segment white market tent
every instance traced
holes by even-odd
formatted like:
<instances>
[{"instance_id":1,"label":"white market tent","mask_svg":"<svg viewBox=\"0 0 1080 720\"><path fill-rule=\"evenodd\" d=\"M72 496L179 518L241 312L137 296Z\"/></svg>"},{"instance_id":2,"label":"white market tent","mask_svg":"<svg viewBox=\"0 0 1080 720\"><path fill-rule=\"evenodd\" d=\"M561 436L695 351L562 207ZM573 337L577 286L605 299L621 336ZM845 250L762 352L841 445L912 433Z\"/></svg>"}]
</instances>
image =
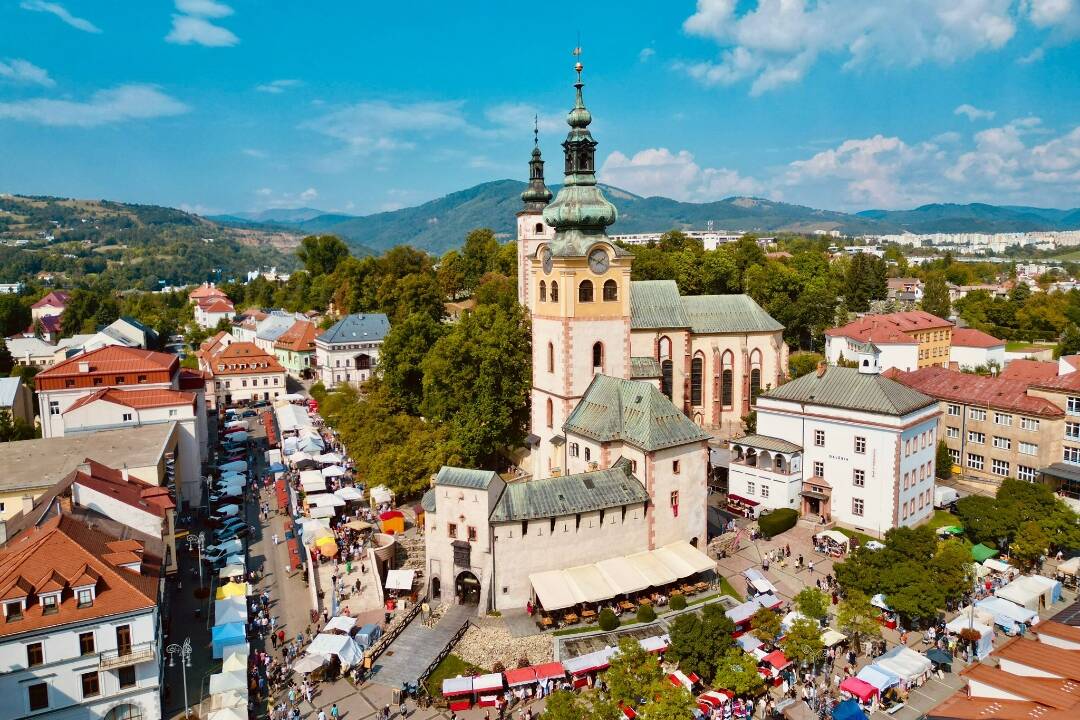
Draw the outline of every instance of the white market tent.
<instances>
[{"instance_id":1,"label":"white market tent","mask_svg":"<svg viewBox=\"0 0 1080 720\"><path fill-rule=\"evenodd\" d=\"M307 470L299 472L299 478L301 486L306 493L317 492L326 492L326 486L325 480L319 470Z\"/></svg>"},{"instance_id":2,"label":"white market tent","mask_svg":"<svg viewBox=\"0 0 1080 720\"><path fill-rule=\"evenodd\" d=\"M209 711L212 712L225 708L241 708L246 714L248 706L247 692L228 691L215 694L210 697L210 706Z\"/></svg>"},{"instance_id":3,"label":"white market tent","mask_svg":"<svg viewBox=\"0 0 1080 720\"><path fill-rule=\"evenodd\" d=\"M995 596L1012 602L1029 610L1038 611L1043 593L1043 588L1029 583L1022 575L1009 583L995 590Z\"/></svg>"},{"instance_id":4,"label":"white market tent","mask_svg":"<svg viewBox=\"0 0 1080 720\"><path fill-rule=\"evenodd\" d=\"M848 537L839 531L833 530L827 530L815 535L815 538L824 538L848 548L850 542Z\"/></svg>"},{"instance_id":5,"label":"white market tent","mask_svg":"<svg viewBox=\"0 0 1080 720\"><path fill-rule=\"evenodd\" d=\"M226 657L231 654L239 654L246 658L250 655L250 643L246 642L223 646L223 657Z\"/></svg>"},{"instance_id":6,"label":"white market tent","mask_svg":"<svg viewBox=\"0 0 1080 720\"><path fill-rule=\"evenodd\" d=\"M678 541L657 549L663 552L663 557L666 563L668 557L676 557L689 571L688 575L680 575L680 578L699 573L716 569L716 562L707 555L691 545L686 541ZM676 569L673 564L671 569Z\"/></svg>"},{"instance_id":7,"label":"white market tent","mask_svg":"<svg viewBox=\"0 0 1080 720\"><path fill-rule=\"evenodd\" d=\"M984 566L994 572L1005 573L1014 569L1011 565L995 558L989 558L983 561Z\"/></svg>"},{"instance_id":8,"label":"white market tent","mask_svg":"<svg viewBox=\"0 0 1080 720\"><path fill-rule=\"evenodd\" d=\"M236 672L234 671L246 672L247 668L247 654L242 655L238 653L225 654L222 667L222 672Z\"/></svg>"},{"instance_id":9,"label":"white market tent","mask_svg":"<svg viewBox=\"0 0 1080 720\"><path fill-rule=\"evenodd\" d=\"M212 695L229 691L242 692L247 693L246 673L242 671L238 672L234 671L214 674L210 676L209 685L209 693Z\"/></svg>"},{"instance_id":10,"label":"white market tent","mask_svg":"<svg viewBox=\"0 0 1080 720\"><path fill-rule=\"evenodd\" d=\"M211 712L208 716L208 720L247 720L248 712L241 712L235 707L225 707Z\"/></svg>"},{"instance_id":11,"label":"white market tent","mask_svg":"<svg viewBox=\"0 0 1080 720\"><path fill-rule=\"evenodd\" d=\"M347 616L336 616L331 619L324 628L324 631L329 630L336 630L347 633L352 630L356 623L356 618Z\"/></svg>"},{"instance_id":12,"label":"white market tent","mask_svg":"<svg viewBox=\"0 0 1080 720\"><path fill-rule=\"evenodd\" d=\"M321 473L324 478L335 477L339 477L345 475L346 473L345 469L338 465L332 465L322 469Z\"/></svg>"},{"instance_id":13,"label":"white market tent","mask_svg":"<svg viewBox=\"0 0 1080 720\"><path fill-rule=\"evenodd\" d=\"M306 654L337 655L344 666L351 666L361 661L363 654L362 649L354 639L347 635L339 635L320 633L307 646Z\"/></svg>"},{"instance_id":14,"label":"white market tent","mask_svg":"<svg viewBox=\"0 0 1080 720\"><path fill-rule=\"evenodd\" d=\"M575 589L575 596L582 598L583 602L595 603L612 598L619 593L606 580L604 576L595 564L591 564L569 568L563 571L566 576Z\"/></svg>"},{"instance_id":15,"label":"white market tent","mask_svg":"<svg viewBox=\"0 0 1080 720\"><path fill-rule=\"evenodd\" d=\"M307 496L307 501L309 506L324 507L342 507L346 505L346 501L342 499L334 494L324 492L312 494Z\"/></svg>"},{"instance_id":16,"label":"white market tent","mask_svg":"<svg viewBox=\"0 0 1080 720\"><path fill-rule=\"evenodd\" d=\"M976 645L976 654L980 660L992 652L994 632L992 627L993 621L992 617L988 619L989 624L981 622L979 613L976 609L972 617L973 608L968 607L966 613L964 612L945 626L950 633L957 633L966 628L970 628L979 633L980 638Z\"/></svg>"},{"instance_id":17,"label":"white market tent","mask_svg":"<svg viewBox=\"0 0 1080 720\"><path fill-rule=\"evenodd\" d=\"M361 501L364 497L362 492L356 488L351 486L346 486L335 490L333 494L346 501Z\"/></svg>"},{"instance_id":18,"label":"white market tent","mask_svg":"<svg viewBox=\"0 0 1080 720\"><path fill-rule=\"evenodd\" d=\"M1018 622L1030 624L1035 624L1038 619L1038 614L1004 598L996 597L990 597L976 602L976 607L993 615L996 623L1009 630Z\"/></svg>"},{"instance_id":19,"label":"white market tent","mask_svg":"<svg viewBox=\"0 0 1080 720\"><path fill-rule=\"evenodd\" d=\"M394 497L393 492L384 486L380 485L370 489L370 494L373 501L379 505L393 503Z\"/></svg>"},{"instance_id":20,"label":"white market tent","mask_svg":"<svg viewBox=\"0 0 1080 720\"><path fill-rule=\"evenodd\" d=\"M856 677L861 680L873 686L881 692L900 683L900 676L876 664L872 664L864 667L857 673Z\"/></svg>"},{"instance_id":21,"label":"white market tent","mask_svg":"<svg viewBox=\"0 0 1080 720\"><path fill-rule=\"evenodd\" d=\"M412 590L415 570L408 569L388 570L385 586L386 589L408 591Z\"/></svg>"},{"instance_id":22,"label":"white market tent","mask_svg":"<svg viewBox=\"0 0 1080 720\"><path fill-rule=\"evenodd\" d=\"M832 647L846 640L847 636L831 628L828 628L822 633L821 638L822 642L825 647Z\"/></svg>"},{"instance_id":23,"label":"white market tent","mask_svg":"<svg viewBox=\"0 0 1080 720\"><path fill-rule=\"evenodd\" d=\"M875 665L894 673L907 682L912 683L932 670L932 663L923 655L904 646L899 646L875 659Z\"/></svg>"},{"instance_id":24,"label":"white market tent","mask_svg":"<svg viewBox=\"0 0 1080 720\"><path fill-rule=\"evenodd\" d=\"M311 518L330 518L335 516L336 512L335 508L331 506L317 506L313 507L310 507L308 513Z\"/></svg>"},{"instance_id":25,"label":"white market tent","mask_svg":"<svg viewBox=\"0 0 1080 720\"><path fill-rule=\"evenodd\" d=\"M296 393L288 393L281 398L288 402L302 402L305 398L302 394Z\"/></svg>"},{"instance_id":26,"label":"white market tent","mask_svg":"<svg viewBox=\"0 0 1080 720\"><path fill-rule=\"evenodd\" d=\"M743 575L751 586L760 594L776 593L778 589L765 577L763 573L754 568L749 568L743 571Z\"/></svg>"},{"instance_id":27,"label":"white market tent","mask_svg":"<svg viewBox=\"0 0 1080 720\"><path fill-rule=\"evenodd\" d=\"M627 561L636 568L648 583L650 587L660 587L674 582L678 579L673 571L650 551L645 551L627 556Z\"/></svg>"},{"instance_id":28,"label":"white market tent","mask_svg":"<svg viewBox=\"0 0 1080 720\"><path fill-rule=\"evenodd\" d=\"M1043 590L1043 596L1047 607L1061 600L1062 587L1060 581L1042 575L1034 574L1036 575L1025 576L1028 583Z\"/></svg>"},{"instance_id":29,"label":"white market tent","mask_svg":"<svg viewBox=\"0 0 1080 720\"><path fill-rule=\"evenodd\" d=\"M1069 575L1075 575L1080 574L1080 556L1077 556L1064 561L1057 567L1058 571Z\"/></svg>"},{"instance_id":30,"label":"white market tent","mask_svg":"<svg viewBox=\"0 0 1080 720\"><path fill-rule=\"evenodd\" d=\"M245 568L241 565L225 565L219 572L219 578L226 578L239 577L245 574Z\"/></svg>"},{"instance_id":31,"label":"white market tent","mask_svg":"<svg viewBox=\"0 0 1080 720\"><path fill-rule=\"evenodd\" d=\"M326 464L340 464L343 459L340 454L333 452L319 454L314 459L318 462Z\"/></svg>"},{"instance_id":32,"label":"white market tent","mask_svg":"<svg viewBox=\"0 0 1080 720\"><path fill-rule=\"evenodd\" d=\"M561 610L581 602L575 594L576 588L571 587L564 573L559 570L553 570L536 573L529 574L530 582L543 608L548 611Z\"/></svg>"},{"instance_id":33,"label":"white market tent","mask_svg":"<svg viewBox=\"0 0 1080 720\"><path fill-rule=\"evenodd\" d=\"M248 619L248 612L245 596L234 596L224 599L215 601L215 625L223 625L236 622L246 623Z\"/></svg>"},{"instance_id":34,"label":"white market tent","mask_svg":"<svg viewBox=\"0 0 1080 720\"><path fill-rule=\"evenodd\" d=\"M874 595L871 599L871 604L874 606L887 611L892 611L892 608L888 606L884 595L880 593Z\"/></svg>"},{"instance_id":35,"label":"white market tent","mask_svg":"<svg viewBox=\"0 0 1080 720\"><path fill-rule=\"evenodd\" d=\"M295 431L304 428L308 428L312 427L312 423L308 415L307 410L302 407L290 404L286 404L276 408L277 419L279 428L283 432Z\"/></svg>"}]
</instances>

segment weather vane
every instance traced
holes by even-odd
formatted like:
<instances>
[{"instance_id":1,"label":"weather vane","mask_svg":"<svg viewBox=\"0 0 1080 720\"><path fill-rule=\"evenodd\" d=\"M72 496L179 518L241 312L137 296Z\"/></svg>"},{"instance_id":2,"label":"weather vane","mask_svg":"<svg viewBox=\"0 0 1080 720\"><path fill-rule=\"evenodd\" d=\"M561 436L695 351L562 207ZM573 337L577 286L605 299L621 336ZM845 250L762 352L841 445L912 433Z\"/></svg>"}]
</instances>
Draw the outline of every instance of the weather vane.
<instances>
[{"instance_id":1,"label":"weather vane","mask_svg":"<svg viewBox=\"0 0 1080 720\"><path fill-rule=\"evenodd\" d=\"M538 147L538 114L534 114L534 147Z\"/></svg>"},{"instance_id":2,"label":"weather vane","mask_svg":"<svg viewBox=\"0 0 1080 720\"><path fill-rule=\"evenodd\" d=\"M578 34L578 43L572 52L572 53L578 60L575 65L575 70L578 76L578 81L581 82L581 74L583 69L583 65L580 61L580 57L582 54L582 49L580 43L580 31Z\"/></svg>"}]
</instances>

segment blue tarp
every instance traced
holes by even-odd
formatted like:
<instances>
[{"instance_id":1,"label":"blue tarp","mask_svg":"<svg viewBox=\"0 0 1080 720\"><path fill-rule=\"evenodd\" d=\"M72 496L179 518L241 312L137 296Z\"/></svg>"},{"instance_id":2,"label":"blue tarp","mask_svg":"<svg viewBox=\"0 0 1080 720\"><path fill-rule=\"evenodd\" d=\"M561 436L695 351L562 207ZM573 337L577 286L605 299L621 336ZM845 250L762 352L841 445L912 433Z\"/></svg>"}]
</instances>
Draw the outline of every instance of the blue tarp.
<instances>
[{"instance_id":1,"label":"blue tarp","mask_svg":"<svg viewBox=\"0 0 1080 720\"><path fill-rule=\"evenodd\" d=\"M864 666L855 677L877 688L882 692L890 687L899 684L900 678L898 675L876 664Z\"/></svg>"},{"instance_id":2,"label":"blue tarp","mask_svg":"<svg viewBox=\"0 0 1080 720\"><path fill-rule=\"evenodd\" d=\"M241 644L246 642L246 637L245 624L237 622L216 626L212 628L212 650L214 659L222 659L224 648L231 645Z\"/></svg>"},{"instance_id":3,"label":"blue tarp","mask_svg":"<svg viewBox=\"0 0 1080 720\"><path fill-rule=\"evenodd\" d=\"M284 472L288 469L282 464L280 463L273 463L268 467L268 471L273 473Z\"/></svg>"},{"instance_id":4,"label":"blue tarp","mask_svg":"<svg viewBox=\"0 0 1080 720\"><path fill-rule=\"evenodd\" d=\"M382 634L380 627L374 624L369 623L361 627L355 636L356 641L365 649L371 647L374 643Z\"/></svg>"},{"instance_id":5,"label":"blue tarp","mask_svg":"<svg viewBox=\"0 0 1080 720\"><path fill-rule=\"evenodd\" d=\"M854 700L846 700L837 704L832 711L832 720L867 720L867 717L858 702Z\"/></svg>"}]
</instances>

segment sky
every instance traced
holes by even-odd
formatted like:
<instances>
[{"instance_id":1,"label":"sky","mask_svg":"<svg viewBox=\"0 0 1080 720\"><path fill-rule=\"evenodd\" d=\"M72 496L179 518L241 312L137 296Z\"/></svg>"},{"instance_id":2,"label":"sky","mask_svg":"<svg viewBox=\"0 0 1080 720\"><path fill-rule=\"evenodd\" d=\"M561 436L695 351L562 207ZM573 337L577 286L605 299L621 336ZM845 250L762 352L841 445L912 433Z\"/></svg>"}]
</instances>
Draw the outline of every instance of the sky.
<instances>
[{"instance_id":1,"label":"sky","mask_svg":"<svg viewBox=\"0 0 1080 720\"><path fill-rule=\"evenodd\" d=\"M550 183L557 183L566 111L573 105L573 48L580 43L600 180L633 192L698 202L745 194L830 209L908 208L931 202L981 202L1059 207L1080 207L1080 0L637 0L574 2L285 2L281 0L0 0L0 191L170 205L205 214L307 206L355 215L397 209L494 179L525 178L536 115Z\"/></svg>"}]
</instances>

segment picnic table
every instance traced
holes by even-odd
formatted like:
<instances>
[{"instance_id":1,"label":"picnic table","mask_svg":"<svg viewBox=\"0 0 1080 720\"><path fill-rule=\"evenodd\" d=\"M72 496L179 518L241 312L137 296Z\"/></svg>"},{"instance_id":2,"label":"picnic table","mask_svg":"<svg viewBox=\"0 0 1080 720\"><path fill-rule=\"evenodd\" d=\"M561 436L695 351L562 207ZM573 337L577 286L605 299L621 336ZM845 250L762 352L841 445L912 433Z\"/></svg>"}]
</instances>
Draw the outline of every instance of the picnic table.
<instances>
[{"instance_id":1,"label":"picnic table","mask_svg":"<svg viewBox=\"0 0 1080 720\"><path fill-rule=\"evenodd\" d=\"M682 584L681 587L682 592L687 595L692 594L695 590L694 586L687 584Z\"/></svg>"},{"instance_id":2,"label":"picnic table","mask_svg":"<svg viewBox=\"0 0 1080 720\"><path fill-rule=\"evenodd\" d=\"M563 621L567 624L572 624L578 622L579 618L577 614L573 613L566 613L563 617Z\"/></svg>"},{"instance_id":3,"label":"picnic table","mask_svg":"<svg viewBox=\"0 0 1080 720\"><path fill-rule=\"evenodd\" d=\"M638 600L638 604L645 606L650 606L652 605L652 601L648 598L647 597L643 597Z\"/></svg>"},{"instance_id":4,"label":"picnic table","mask_svg":"<svg viewBox=\"0 0 1080 720\"><path fill-rule=\"evenodd\" d=\"M708 582L703 581L699 581L695 586L695 587L699 592L707 590L709 586Z\"/></svg>"},{"instance_id":5,"label":"picnic table","mask_svg":"<svg viewBox=\"0 0 1080 720\"><path fill-rule=\"evenodd\" d=\"M619 607L627 611L633 611L635 607L630 601L626 600L619 601Z\"/></svg>"},{"instance_id":6,"label":"picnic table","mask_svg":"<svg viewBox=\"0 0 1080 720\"><path fill-rule=\"evenodd\" d=\"M683 595L683 594L678 588L674 588L670 591L669 596L672 596L671 597Z\"/></svg>"},{"instance_id":7,"label":"picnic table","mask_svg":"<svg viewBox=\"0 0 1080 720\"><path fill-rule=\"evenodd\" d=\"M592 610L586 609L581 611L581 617L588 622L593 621L596 617L597 613Z\"/></svg>"},{"instance_id":8,"label":"picnic table","mask_svg":"<svg viewBox=\"0 0 1080 720\"><path fill-rule=\"evenodd\" d=\"M541 626L546 628L551 627L554 623L553 619L549 616L545 616L547 615L541 617L539 621Z\"/></svg>"}]
</instances>

